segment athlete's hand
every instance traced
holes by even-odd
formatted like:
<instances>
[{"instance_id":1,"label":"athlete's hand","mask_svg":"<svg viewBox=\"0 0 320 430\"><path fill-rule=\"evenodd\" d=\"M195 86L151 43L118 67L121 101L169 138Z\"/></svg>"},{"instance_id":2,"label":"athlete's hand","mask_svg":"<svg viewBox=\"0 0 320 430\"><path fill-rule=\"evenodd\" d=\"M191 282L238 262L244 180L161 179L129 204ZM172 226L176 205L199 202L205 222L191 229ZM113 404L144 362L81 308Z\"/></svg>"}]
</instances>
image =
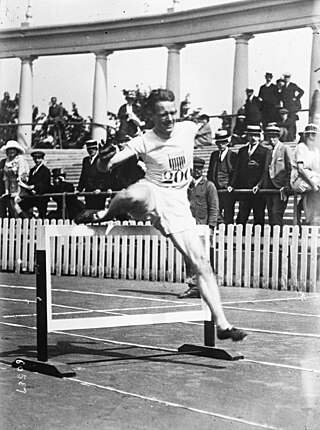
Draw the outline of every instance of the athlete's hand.
<instances>
[{"instance_id":1,"label":"athlete's hand","mask_svg":"<svg viewBox=\"0 0 320 430\"><path fill-rule=\"evenodd\" d=\"M110 145L100 151L98 160L97 161L97 167L99 171L105 173L105 172L109 171L109 169L108 165L110 160L118 151L117 147L113 145Z\"/></svg>"}]
</instances>

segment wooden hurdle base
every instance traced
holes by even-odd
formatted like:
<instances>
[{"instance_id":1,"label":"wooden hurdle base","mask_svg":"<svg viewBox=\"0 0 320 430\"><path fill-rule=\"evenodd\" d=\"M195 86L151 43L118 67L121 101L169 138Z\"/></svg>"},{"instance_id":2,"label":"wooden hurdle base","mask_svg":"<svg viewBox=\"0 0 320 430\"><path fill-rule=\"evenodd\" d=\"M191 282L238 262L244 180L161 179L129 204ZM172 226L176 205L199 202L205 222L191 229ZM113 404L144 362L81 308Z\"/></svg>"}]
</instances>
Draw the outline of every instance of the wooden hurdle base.
<instances>
[{"instance_id":1,"label":"wooden hurdle base","mask_svg":"<svg viewBox=\"0 0 320 430\"><path fill-rule=\"evenodd\" d=\"M233 361L237 360L244 359L244 356L240 353L234 350L228 350L220 349L215 347L207 346L201 346L189 344L185 344L178 348L178 351L182 353L200 356L206 357L223 360Z\"/></svg>"},{"instance_id":2,"label":"wooden hurdle base","mask_svg":"<svg viewBox=\"0 0 320 430\"><path fill-rule=\"evenodd\" d=\"M76 376L76 372L72 368L66 364L52 361L41 361L34 359L34 360L27 358L22 357L22 358L16 358L12 364L12 368L20 368L28 371L35 372L43 374L60 378L68 377L72 377Z\"/></svg>"}]
</instances>

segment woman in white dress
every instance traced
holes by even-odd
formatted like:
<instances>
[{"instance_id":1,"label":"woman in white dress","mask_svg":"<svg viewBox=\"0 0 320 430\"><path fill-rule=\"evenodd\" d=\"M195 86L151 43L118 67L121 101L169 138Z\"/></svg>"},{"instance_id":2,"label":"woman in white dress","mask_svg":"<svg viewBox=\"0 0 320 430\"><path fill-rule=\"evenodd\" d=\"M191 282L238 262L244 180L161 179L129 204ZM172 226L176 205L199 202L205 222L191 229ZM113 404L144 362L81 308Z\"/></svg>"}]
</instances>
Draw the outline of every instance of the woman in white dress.
<instances>
[{"instance_id":1,"label":"woman in white dress","mask_svg":"<svg viewBox=\"0 0 320 430\"><path fill-rule=\"evenodd\" d=\"M304 142L299 143L296 148L294 154L294 160L292 172L291 183L293 189L302 193L302 200L305 219L307 225L320 225L320 128L315 124L308 124L305 128L303 135L304 137Z\"/></svg>"},{"instance_id":2,"label":"woman in white dress","mask_svg":"<svg viewBox=\"0 0 320 430\"><path fill-rule=\"evenodd\" d=\"M20 217L24 218L28 216L24 213L19 204L21 198L28 194L28 188L27 184L29 173L29 166L27 161L23 155L25 152L22 146L17 141L10 140L0 149L6 153L6 159L3 172L4 176L4 183L5 193L3 197L7 197L9 200L8 204L9 212L9 216L17 218Z\"/></svg>"}]
</instances>

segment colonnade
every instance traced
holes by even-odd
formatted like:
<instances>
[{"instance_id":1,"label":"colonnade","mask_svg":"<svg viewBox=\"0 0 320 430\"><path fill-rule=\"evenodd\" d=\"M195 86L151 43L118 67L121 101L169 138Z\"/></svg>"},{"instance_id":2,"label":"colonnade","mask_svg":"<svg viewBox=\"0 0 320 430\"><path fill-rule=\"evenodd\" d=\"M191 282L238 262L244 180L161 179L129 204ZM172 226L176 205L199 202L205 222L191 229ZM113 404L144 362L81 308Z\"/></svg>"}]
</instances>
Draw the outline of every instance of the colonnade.
<instances>
[{"instance_id":1,"label":"colonnade","mask_svg":"<svg viewBox=\"0 0 320 430\"><path fill-rule=\"evenodd\" d=\"M107 63L108 57L113 52L109 50L95 52L95 70L93 82L93 106L92 119L93 123L92 134L92 138L97 140L106 139L107 130L108 92L108 76ZM30 149L31 145L32 129L30 124L32 120L33 90L33 63L37 57L22 57L21 62L20 94L18 140L25 148ZM235 41L234 71L233 78L232 112L234 115L243 103L244 91L248 84L248 49L249 41L255 36L252 34L240 34L232 36ZM180 51L184 48L184 44L178 43L167 46L168 53L167 68L166 87L175 93L177 109L180 105ZM310 101L314 90L317 88L317 80L315 71L320 67L320 36L319 32L320 24L312 26L313 34L311 58L310 79Z\"/></svg>"}]
</instances>

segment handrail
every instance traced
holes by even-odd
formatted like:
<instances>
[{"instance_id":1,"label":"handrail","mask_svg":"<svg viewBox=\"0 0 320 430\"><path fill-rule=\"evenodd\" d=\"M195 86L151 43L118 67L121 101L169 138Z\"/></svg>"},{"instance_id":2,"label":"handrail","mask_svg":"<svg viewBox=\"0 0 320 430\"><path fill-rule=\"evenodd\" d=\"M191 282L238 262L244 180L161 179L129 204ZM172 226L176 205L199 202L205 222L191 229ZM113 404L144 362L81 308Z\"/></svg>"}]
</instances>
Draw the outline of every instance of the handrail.
<instances>
[{"instance_id":1,"label":"handrail","mask_svg":"<svg viewBox=\"0 0 320 430\"><path fill-rule=\"evenodd\" d=\"M75 192L53 193L37 194L28 196L24 196L23 199L35 198L62 197L62 219L65 220L66 218L66 197L71 196L109 196L116 195L119 191L102 191L98 193L92 192ZM288 196L294 195L293 225L298 225L297 210L297 204L298 206L297 198L298 194L292 190L287 193ZM276 189L260 189L256 194L263 194L267 195L276 194L280 194L280 190ZM231 194L253 194L253 189L234 189ZM217 190L218 194L222 194L229 193L228 190Z\"/></svg>"}]
</instances>

